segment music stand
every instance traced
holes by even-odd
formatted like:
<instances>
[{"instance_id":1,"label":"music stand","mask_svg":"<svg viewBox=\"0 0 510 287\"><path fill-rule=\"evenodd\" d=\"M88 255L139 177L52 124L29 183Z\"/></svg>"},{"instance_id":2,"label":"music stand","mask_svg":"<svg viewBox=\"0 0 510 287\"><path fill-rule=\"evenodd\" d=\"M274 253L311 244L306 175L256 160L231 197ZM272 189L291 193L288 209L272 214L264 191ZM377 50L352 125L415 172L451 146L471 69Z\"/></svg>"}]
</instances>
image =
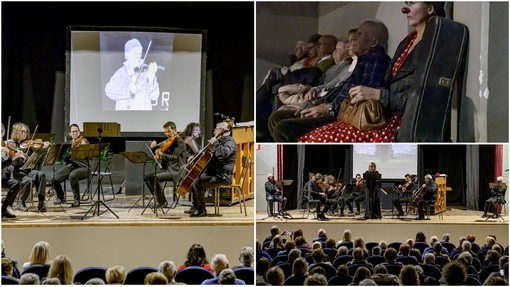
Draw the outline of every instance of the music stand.
<instances>
[{"instance_id":1,"label":"music stand","mask_svg":"<svg viewBox=\"0 0 510 287\"><path fill-rule=\"evenodd\" d=\"M158 218L158 213L157 211L159 207L157 206L156 197L155 199L156 193L157 169L158 165L162 170L162 166L155 157L155 156L151 148L146 144L146 148L147 148L150 154L149 158L156 163L154 166L154 179L152 197L149 201L147 205L143 210L141 214L143 215L148 207L150 206L151 202L153 202L154 206L154 208L151 207L151 209ZM164 215L165 213L162 207L161 206L161 210Z\"/></svg>"},{"instance_id":2,"label":"music stand","mask_svg":"<svg viewBox=\"0 0 510 287\"><path fill-rule=\"evenodd\" d=\"M101 144L101 137L102 129L98 127L98 144L91 144L79 146L78 148L83 147L89 147L89 154L88 159L98 157L98 184L97 201L94 202L91 207L81 218L82 221L88 213L93 210L92 216L99 216L109 210L118 220L119 217L107 206L105 202L101 200L101 181L102 179L100 175L101 169L101 154L104 148L110 144ZM99 209L102 204L106 209L106 210L101 213ZM74 156L74 150L73 148L72 157ZM89 174L90 177L90 171Z\"/></svg>"},{"instance_id":3,"label":"music stand","mask_svg":"<svg viewBox=\"0 0 510 287\"><path fill-rule=\"evenodd\" d=\"M131 152L122 152L120 153L132 163L135 164L143 164L143 173L145 176L145 170L147 162L148 163L152 163L153 159L144 152L142 151L135 151ZM145 199L149 199L150 198L145 195L145 184L143 184L142 187L142 195L133 205L128 211L128 212L135 206L137 206L139 201L142 200L142 208L145 208Z\"/></svg>"},{"instance_id":4,"label":"music stand","mask_svg":"<svg viewBox=\"0 0 510 287\"><path fill-rule=\"evenodd\" d=\"M491 190L495 190L496 192L497 201L493 208L495 208L495 212L493 213L497 215L498 222L499 220L504 221L504 220L501 216L501 207L498 208L498 204L502 204L500 203L503 197L504 200L504 195L506 191L507 187L507 183L497 182L495 183L489 183L489 186ZM486 221L491 217L487 216ZM504 190L504 192L498 192L502 190Z\"/></svg>"},{"instance_id":5,"label":"music stand","mask_svg":"<svg viewBox=\"0 0 510 287\"><path fill-rule=\"evenodd\" d=\"M276 185L281 185L282 187L282 197L284 197L284 190L285 186L290 186L293 182L293 180L289 180L280 180L275 182ZM289 218L294 219L285 209L285 207L281 207L283 208L279 209L278 214L282 216L283 218L288 219L285 217L291 217Z\"/></svg>"},{"instance_id":6,"label":"music stand","mask_svg":"<svg viewBox=\"0 0 510 287\"><path fill-rule=\"evenodd\" d=\"M368 193L366 196L366 200L365 209L368 210L368 211L363 219L377 219L381 220L380 216L374 212L374 203L371 198L374 197L373 192L379 192L379 188L374 190L374 185L377 185L378 181L379 183L381 179L381 174L377 172L376 173L366 172L363 175L363 179L365 183L366 181ZM375 204L379 204L378 210L379 209L380 211L380 200L379 198L379 202Z\"/></svg>"},{"instance_id":7,"label":"music stand","mask_svg":"<svg viewBox=\"0 0 510 287\"><path fill-rule=\"evenodd\" d=\"M55 171L55 165L61 161L62 161L62 158L67 151L70 146L70 144L51 144L48 149L46 156L43 162L43 166L52 166L53 173L52 176L51 185L52 185L51 189L53 189L53 192L51 197L47 199L47 203L51 198L56 196L53 179L54 179ZM58 203L64 212L65 213L66 212L62 205L62 203ZM66 195L64 193L64 200Z\"/></svg>"}]
</instances>

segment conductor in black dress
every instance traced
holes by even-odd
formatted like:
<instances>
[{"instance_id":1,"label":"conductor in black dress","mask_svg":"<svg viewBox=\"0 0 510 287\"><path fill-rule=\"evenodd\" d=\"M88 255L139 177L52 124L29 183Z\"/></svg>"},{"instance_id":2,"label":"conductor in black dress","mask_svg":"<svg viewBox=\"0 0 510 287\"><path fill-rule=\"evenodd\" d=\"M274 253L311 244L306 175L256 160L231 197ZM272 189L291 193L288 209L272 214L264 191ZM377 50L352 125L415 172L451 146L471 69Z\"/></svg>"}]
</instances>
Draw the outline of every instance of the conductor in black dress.
<instances>
[{"instance_id":1,"label":"conductor in black dress","mask_svg":"<svg viewBox=\"0 0 510 287\"><path fill-rule=\"evenodd\" d=\"M371 162L368 167L368 170L364 174L364 181L366 184L366 198L365 202L366 202L365 214L364 219L380 219L381 217L380 199L379 190L381 186L380 179L381 175L376 169L376 164L373 162ZM372 176L372 179L366 180L366 176Z\"/></svg>"}]
</instances>

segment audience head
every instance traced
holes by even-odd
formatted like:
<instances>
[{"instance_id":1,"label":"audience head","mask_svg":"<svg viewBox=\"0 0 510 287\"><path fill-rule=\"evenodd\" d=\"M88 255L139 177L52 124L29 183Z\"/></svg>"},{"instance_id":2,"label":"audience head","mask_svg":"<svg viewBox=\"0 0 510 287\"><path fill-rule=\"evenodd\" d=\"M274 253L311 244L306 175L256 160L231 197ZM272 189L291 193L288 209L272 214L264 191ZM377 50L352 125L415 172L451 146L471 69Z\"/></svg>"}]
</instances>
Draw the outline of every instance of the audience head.
<instances>
[{"instance_id":1,"label":"audience head","mask_svg":"<svg viewBox=\"0 0 510 287\"><path fill-rule=\"evenodd\" d=\"M377 286L378 284L372 279L366 278L368 279L362 279L364 280L360 281L359 286Z\"/></svg>"},{"instance_id":2,"label":"audience head","mask_svg":"<svg viewBox=\"0 0 510 287\"><path fill-rule=\"evenodd\" d=\"M467 267L471 265L473 261L473 257L471 253L466 251L462 252L461 252L458 257L457 260L461 262Z\"/></svg>"},{"instance_id":3,"label":"audience head","mask_svg":"<svg viewBox=\"0 0 510 287\"><path fill-rule=\"evenodd\" d=\"M261 257L261 258L257 260L256 267L256 269L255 267L257 273L265 278L266 273L269 269L270 267L270 263L269 259L265 257Z\"/></svg>"},{"instance_id":4,"label":"audience head","mask_svg":"<svg viewBox=\"0 0 510 287\"><path fill-rule=\"evenodd\" d=\"M450 240L450 234L448 233L444 233L442 238L443 242L449 242Z\"/></svg>"},{"instance_id":5,"label":"audience head","mask_svg":"<svg viewBox=\"0 0 510 287\"><path fill-rule=\"evenodd\" d=\"M435 263L435 255L431 253L426 253L424 256L424 264L429 264L434 265Z\"/></svg>"},{"instance_id":6,"label":"audience head","mask_svg":"<svg viewBox=\"0 0 510 287\"><path fill-rule=\"evenodd\" d=\"M308 263L305 258L300 257L300 258L295 259L292 265L292 273L294 276L301 275L307 275Z\"/></svg>"},{"instance_id":7,"label":"audience head","mask_svg":"<svg viewBox=\"0 0 510 287\"><path fill-rule=\"evenodd\" d=\"M326 230L322 228L320 228L317 233L318 237L327 237Z\"/></svg>"},{"instance_id":8,"label":"audience head","mask_svg":"<svg viewBox=\"0 0 510 287\"><path fill-rule=\"evenodd\" d=\"M322 262L324 258L324 253L322 249L321 248L313 250L312 255L313 261L316 263L322 263Z\"/></svg>"},{"instance_id":9,"label":"audience head","mask_svg":"<svg viewBox=\"0 0 510 287\"><path fill-rule=\"evenodd\" d=\"M290 251L291 250L296 248L296 244L294 240L290 239L285 242L284 247L287 253L287 255Z\"/></svg>"},{"instance_id":10,"label":"audience head","mask_svg":"<svg viewBox=\"0 0 510 287\"><path fill-rule=\"evenodd\" d=\"M296 259L301 257L301 250L297 249L292 249L288 254L288 260L289 264L292 264Z\"/></svg>"},{"instance_id":11,"label":"audience head","mask_svg":"<svg viewBox=\"0 0 510 287\"><path fill-rule=\"evenodd\" d=\"M503 270L504 269L504 265L509 262L509 257L506 255L499 257L499 266L500 270Z\"/></svg>"},{"instance_id":12,"label":"audience head","mask_svg":"<svg viewBox=\"0 0 510 287\"><path fill-rule=\"evenodd\" d=\"M482 284L484 286L508 286L508 284L505 280L499 273L495 272L492 272Z\"/></svg>"},{"instance_id":13,"label":"audience head","mask_svg":"<svg viewBox=\"0 0 510 287\"><path fill-rule=\"evenodd\" d=\"M167 285L168 283L166 276L161 273L157 272L152 272L147 274L144 280L144 285Z\"/></svg>"},{"instance_id":14,"label":"audience head","mask_svg":"<svg viewBox=\"0 0 510 287\"><path fill-rule=\"evenodd\" d=\"M343 233L341 242L351 242L352 240L352 233L349 229L345 229Z\"/></svg>"},{"instance_id":15,"label":"audience head","mask_svg":"<svg viewBox=\"0 0 510 287\"><path fill-rule=\"evenodd\" d=\"M410 247L409 245L404 243L405 244L400 245L399 250L400 254L404 256L409 256L410 251Z\"/></svg>"},{"instance_id":16,"label":"audience head","mask_svg":"<svg viewBox=\"0 0 510 287\"><path fill-rule=\"evenodd\" d=\"M193 244L188 251L187 255L187 259L184 264L186 265L184 266L201 266L205 263L208 263L204 247L202 245L198 244Z\"/></svg>"},{"instance_id":17,"label":"audience head","mask_svg":"<svg viewBox=\"0 0 510 287\"><path fill-rule=\"evenodd\" d=\"M421 232L417 232L415 239L415 242L426 242L426 237L424 233L420 231Z\"/></svg>"},{"instance_id":18,"label":"audience head","mask_svg":"<svg viewBox=\"0 0 510 287\"><path fill-rule=\"evenodd\" d=\"M272 226L270 230L271 236L273 237L280 234L279 227L277 226Z\"/></svg>"},{"instance_id":19,"label":"audience head","mask_svg":"<svg viewBox=\"0 0 510 287\"><path fill-rule=\"evenodd\" d=\"M29 257L29 261L31 265L34 264L48 264L48 262L50 258L50 245L48 242L44 241L38 241L32 248L31 253Z\"/></svg>"},{"instance_id":20,"label":"audience head","mask_svg":"<svg viewBox=\"0 0 510 287\"><path fill-rule=\"evenodd\" d=\"M397 253L395 249L391 247L385 250L387 251L384 252L384 256L387 262L394 262L397 256Z\"/></svg>"},{"instance_id":21,"label":"audience head","mask_svg":"<svg viewBox=\"0 0 510 287\"><path fill-rule=\"evenodd\" d=\"M355 273L352 280L353 285L359 285L360 282L365 279L371 279L371 275L370 270L366 267L362 266L358 268Z\"/></svg>"},{"instance_id":22,"label":"audience head","mask_svg":"<svg viewBox=\"0 0 510 287\"><path fill-rule=\"evenodd\" d=\"M229 268L229 262L225 254L215 254L211 260L211 267L217 276L223 269Z\"/></svg>"},{"instance_id":23,"label":"audience head","mask_svg":"<svg viewBox=\"0 0 510 287\"><path fill-rule=\"evenodd\" d=\"M317 56L319 40L321 37L321 35L319 34L312 34L308 39L306 49L306 53L308 57L315 57Z\"/></svg>"},{"instance_id":24,"label":"audience head","mask_svg":"<svg viewBox=\"0 0 510 287\"><path fill-rule=\"evenodd\" d=\"M433 250L435 254L441 254L442 250L442 248L443 248L441 243L439 242L435 242L433 245Z\"/></svg>"},{"instance_id":25,"label":"audience head","mask_svg":"<svg viewBox=\"0 0 510 287\"><path fill-rule=\"evenodd\" d=\"M341 276L347 276L349 275L348 268L345 264L341 264L343 265L339 265L336 270L336 275Z\"/></svg>"},{"instance_id":26,"label":"audience head","mask_svg":"<svg viewBox=\"0 0 510 287\"><path fill-rule=\"evenodd\" d=\"M253 265L254 257L254 252L252 247L246 246L244 247L243 247L240 253L239 260L241 264L245 266L250 267Z\"/></svg>"},{"instance_id":27,"label":"audience head","mask_svg":"<svg viewBox=\"0 0 510 287\"><path fill-rule=\"evenodd\" d=\"M492 264L497 264L499 262L499 258L500 256L498 252L494 250L488 250L486 255L486 259L484 259L488 261Z\"/></svg>"},{"instance_id":28,"label":"audience head","mask_svg":"<svg viewBox=\"0 0 510 287\"><path fill-rule=\"evenodd\" d=\"M430 246L431 246L435 245L433 244L439 241L437 236L431 236L430 239Z\"/></svg>"},{"instance_id":29,"label":"audience head","mask_svg":"<svg viewBox=\"0 0 510 287\"><path fill-rule=\"evenodd\" d=\"M498 244L496 244L492 246L492 250L493 250L499 253L500 256L503 252L502 247Z\"/></svg>"},{"instance_id":30,"label":"audience head","mask_svg":"<svg viewBox=\"0 0 510 287\"><path fill-rule=\"evenodd\" d=\"M10 258L6 257L2 258L1 269L2 267L2 276L12 276L13 274L13 264Z\"/></svg>"},{"instance_id":31,"label":"audience head","mask_svg":"<svg viewBox=\"0 0 510 287\"><path fill-rule=\"evenodd\" d=\"M315 266L311 268L309 272L309 275L317 274L321 274L326 276L326 271L323 267L319 266Z\"/></svg>"},{"instance_id":32,"label":"audience head","mask_svg":"<svg viewBox=\"0 0 510 287\"><path fill-rule=\"evenodd\" d=\"M322 243L317 241L316 241L314 242L313 242L312 246L312 250L317 249L321 249L322 247Z\"/></svg>"},{"instance_id":33,"label":"audience head","mask_svg":"<svg viewBox=\"0 0 510 287\"><path fill-rule=\"evenodd\" d=\"M364 239L361 237L356 237L354 240L353 244L353 248L360 247L362 250L366 250L366 247Z\"/></svg>"},{"instance_id":34,"label":"audience head","mask_svg":"<svg viewBox=\"0 0 510 287\"><path fill-rule=\"evenodd\" d=\"M295 241L296 247L306 246L307 244L307 243L304 237L303 236L299 236L295 238Z\"/></svg>"},{"instance_id":35,"label":"audience head","mask_svg":"<svg viewBox=\"0 0 510 287\"><path fill-rule=\"evenodd\" d=\"M325 244L325 248L330 248L334 249L336 246L336 241L334 239L330 238L327 240L326 240Z\"/></svg>"},{"instance_id":36,"label":"audience head","mask_svg":"<svg viewBox=\"0 0 510 287\"><path fill-rule=\"evenodd\" d=\"M160 263L158 268L158 272L162 273L167 279L169 283L174 281L175 276L176 272L176 266L174 262L166 260Z\"/></svg>"},{"instance_id":37,"label":"audience head","mask_svg":"<svg viewBox=\"0 0 510 287\"><path fill-rule=\"evenodd\" d=\"M339 250L337 252L338 256L344 255L347 255L348 254L348 250L350 250L345 246L341 246L337 249Z\"/></svg>"},{"instance_id":38,"label":"audience head","mask_svg":"<svg viewBox=\"0 0 510 287\"><path fill-rule=\"evenodd\" d=\"M383 250L387 249L387 245L386 241L382 240L381 240L378 245L381 249L382 250Z\"/></svg>"},{"instance_id":39,"label":"audience head","mask_svg":"<svg viewBox=\"0 0 510 287\"><path fill-rule=\"evenodd\" d=\"M235 285L236 283L236 276L233 270L229 268L225 268L227 269L223 269L218 276L218 284L223 285Z\"/></svg>"},{"instance_id":40,"label":"audience head","mask_svg":"<svg viewBox=\"0 0 510 287\"><path fill-rule=\"evenodd\" d=\"M328 281L325 275L319 274L315 273L317 274L310 275L305 279L304 284L306 286L324 286L328 285Z\"/></svg>"},{"instance_id":41,"label":"audience head","mask_svg":"<svg viewBox=\"0 0 510 287\"><path fill-rule=\"evenodd\" d=\"M359 27L357 31L356 39L353 44L353 51L358 57L365 54L380 47L385 47L387 42L389 33L387 28L385 24L379 20L371 19L363 22Z\"/></svg>"},{"instance_id":42,"label":"audience head","mask_svg":"<svg viewBox=\"0 0 510 287\"><path fill-rule=\"evenodd\" d=\"M468 240L463 240L461 244L462 250L465 251L471 251L472 247L471 241L470 243Z\"/></svg>"},{"instance_id":43,"label":"audience head","mask_svg":"<svg viewBox=\"0 0 510 287\"><path fill-rule=\"evenodd\" d=\"M379 264L377 264L374 268L373 273L376 274L388 274L388 271L385 265L381 263Z\"/></svg>"},{"instance_id":44,"label":"audience head","mask_svg":"<svg viewBox=\"0 0 510 287\"><path fill-rule=\"evenodd\" d=\"M355 247L357 248L354 248L352 254L354 262L355 261L360 261L364 259L364 254L363 250L359 247Z\"/></svg>"},{"instance_id":45,"label":"audience head","mask_svg":"<svg viewBox=\"0 0 510 287\"><path fill-rule=\"evenodd\" d=\"M303 237L303 241L304 239L304 231L301 229L297 229L293 231L291 235L291 239L297 240L295 239L298 237ZM305 242L306 244L306 239Z\"/></svg>"},{"instance_id":46,"label":"audience head","mask_svg":"<svg viewBox=\"0 0 510 287\"><path fill-rule=\"evenodd\" d=\"M261 251L262 249L262 244L257 238L256 240L256 251Z\"/></svg>"},{"instance_id":47,"label":"audience head","mask_svg":"<svg viewBox=\"0 0 510 287\"><path fill-rule=\"evenodd\" d=\"M266 282L267 282L272 285L283 285L285 280L285 276L283 271L280 267L276 266L274 266L269 269L266 274Z\"/></svg>"},{"instance_id":48,"label":"audience head","mask_svg":"<svg viewBox=\"0 0 510 287\"><path fill-rule=\"evenodd\" d=\"M333 52L333 58L335 62L337 65L341 63L346 59L349 57L349 49L348 51L349 40L345 38L340 38L342 39L338 39L335 49Z\"/></svg>"},{"instance_id":49,"label":"audience head","mask_svg":"<svg viewBox=\"0 0 510 287\"><path fill-rule=\"evenodd\" d=\"M105 275L106 279L106 283L111 284L124 284L124 282L126 278L127 273L124 267L120 265L116 265L107 269Z\"/></svg>"},{"instance_id":50,"label":"audience head","mask_svg":"<svg viewBox=\"0 0 510 287\"><path fill-rule=\"evenodd\" d=\"M381 252L381 248L378 246L374 246L373 248L372 246L371 254L374 255L380 256L382 251Z\"/></svg>"},{"instance_id":51,"label":"audience head","mask_svg":"<svg viewBox=\"0 0 510 287\"><path fill-rule=\"evenodd\" d=\"M468 234L466 237L466 241L467 240L470 242L475 242L476 240L476 236L472 234Z\"/></svg>"},{"instance_id":52,"label":"audience head","mask_svg":"<svg viewBox=\"0 0 510 287\"><path fill-rule=\"evenodd\" d=\"M99 278L92 278L87 281L86 281L84 285L106 285L106 284L103 279Z\"/></svg>"},{"instance_id":53,"label":"audience head","mask_svg":"<svg viewBox=\"0 0 510 287\"><path fill-rule=\"evenodd\" d=\"M70 259L65 255L58 255L53 261L50 266L47 277L52 278L58 278L62 285L72 284L73 282L74 273Z\"/></svg>"},{"instance_id":54,"label":"audience head","mask_svg":"<svg viewBox=\"0 0 510 287\"><path fill-rule=\"evenodd\" d=\"M414 245L414 240L412 239L407 239L405 243L409 245L410 249L413 249Z\"/></svg>"},{"instance_id":55,"label":"audience head","mask_svg":"<svg viewBox=\"0 0 510 287\"><path fill-rule=\"evenodd\" d=\"M442 270L442 277L443 283L446 283L446 285L461 285L465 284L467 277L467 272L466 267L458 262L453 261L455 262L450 262L445 265Z\"/></svg>"},{"instance_id":56,"label":"audience head","mask_svg":"<svg viewBox=\"0 0 510 287\"><path fill-rule=\"evenodd\" d=\"M418 273L416 270L413 265L405 265L401 270L399 277L400 281L403 286L416 286L421 284L419 284L420 282Z\"/></svg>"},{"instance_id":57,"label":"audience head","mask_svg":"<svg viewBox=\"0 0 510 287\"><path fill-rule=\"evenodd\" d=\"M38 275L33 273L26 273L22 275L21 276L19 280L19 285L40 285L40 279Z\"/></svg>"},{"instance_id":58,"label":"audience head","mask_svg":"<svg viewBox=\"0 0 510 287\"><path fill-rule=\"evenodd\" d=\"M43 285L61 285L61 283L59 279L57 278L47 278L40 284Z\"/></svg>"}]
</instances>

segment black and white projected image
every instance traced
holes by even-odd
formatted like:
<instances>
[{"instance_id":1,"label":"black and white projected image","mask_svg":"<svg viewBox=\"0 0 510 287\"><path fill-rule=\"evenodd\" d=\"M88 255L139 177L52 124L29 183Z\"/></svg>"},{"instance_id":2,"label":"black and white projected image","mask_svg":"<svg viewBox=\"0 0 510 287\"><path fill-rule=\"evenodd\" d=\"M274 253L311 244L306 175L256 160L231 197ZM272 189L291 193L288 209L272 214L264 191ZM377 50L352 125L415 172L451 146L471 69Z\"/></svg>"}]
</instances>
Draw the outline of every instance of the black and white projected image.
<instances>
[{"instance_id":1,"label":"black and white projected image","mask_svg":"<svg viewBox=\"0 0 510 287\"><path fill-rule=\"evenodd\" d=\"M162 74L169 72L164 65L172 60L173 34L166 34L163 38L154 33L105 32L100 33L101 59L101 66L104 71L112 70L112 66L117 62L117 68L108 80L102 79L104 88L105 96L102 101L103 110L128 111L168 111L170 104L170 93L164 84L160 85L159 79L169 77L157 77Z\"/></svg>"}]
</instances>

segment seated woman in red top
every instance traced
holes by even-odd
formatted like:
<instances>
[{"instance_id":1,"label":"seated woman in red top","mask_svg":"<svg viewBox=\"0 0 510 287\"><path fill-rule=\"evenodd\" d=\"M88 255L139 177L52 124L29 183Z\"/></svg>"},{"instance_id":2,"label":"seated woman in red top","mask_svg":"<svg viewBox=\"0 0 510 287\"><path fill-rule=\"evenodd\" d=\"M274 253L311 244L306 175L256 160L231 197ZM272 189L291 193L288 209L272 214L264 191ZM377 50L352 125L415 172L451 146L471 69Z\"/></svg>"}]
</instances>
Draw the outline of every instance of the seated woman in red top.
<instances>
[{"instance_id":1,"label":"seated woman in red top","mask_svg":"<svg viewBox=\"0 0 510 287\"><path fill-rule=\"evenodd\" d=\"M198 244L193 244L190 248L187 255L187 259L184 264L180 265L177 270L178 271L184 269L189 266L197 266L202 267L208 270L212 273L214 273L214 272L209 264L208 260L206 256L205 250L202 245Z\"/></svg>"}]
</instances>

